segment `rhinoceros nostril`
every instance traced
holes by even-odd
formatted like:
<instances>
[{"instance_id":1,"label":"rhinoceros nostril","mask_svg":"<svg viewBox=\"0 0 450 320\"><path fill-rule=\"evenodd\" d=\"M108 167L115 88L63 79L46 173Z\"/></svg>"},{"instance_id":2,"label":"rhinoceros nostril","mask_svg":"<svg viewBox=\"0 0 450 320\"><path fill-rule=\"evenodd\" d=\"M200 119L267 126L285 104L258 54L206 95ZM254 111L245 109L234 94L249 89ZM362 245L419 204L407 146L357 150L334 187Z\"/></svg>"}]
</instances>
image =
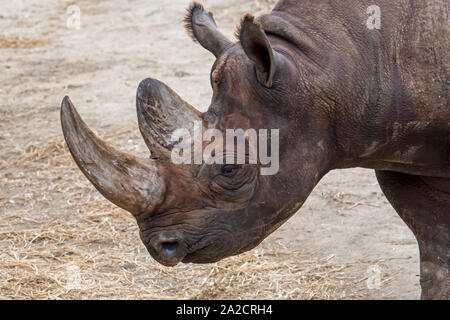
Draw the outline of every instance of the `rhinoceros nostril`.
<instances>
[{"instance_id":1,"label":"rhinoceros nostril","mask_svg":"<svg viewBox=\"0 0 450 320\"><path fill-rule=\"evenodd\" d=\"M176 256L178 247L179 247L179 243L176 241L167 241L161 243L161 248L162 254L168 258L173 258Z\"/></svg>"}]
</instances>

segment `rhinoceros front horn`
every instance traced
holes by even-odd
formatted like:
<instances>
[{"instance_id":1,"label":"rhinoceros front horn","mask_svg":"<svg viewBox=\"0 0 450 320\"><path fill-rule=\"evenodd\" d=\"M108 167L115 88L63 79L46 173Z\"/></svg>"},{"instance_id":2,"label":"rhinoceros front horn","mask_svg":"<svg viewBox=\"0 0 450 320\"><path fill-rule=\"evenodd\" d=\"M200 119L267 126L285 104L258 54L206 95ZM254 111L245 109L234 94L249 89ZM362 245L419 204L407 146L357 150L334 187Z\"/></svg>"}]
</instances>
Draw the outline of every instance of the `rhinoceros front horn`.
<instances>
[{"instance_id":1,"label":"rhinoceros front horn","mask_svg":"<svg viewBox=\"0 0 450 320\"><path fill-rule=\"evenodd\" d=\"M162 201L165 190L165 184L160 174L157 162L149 159L140 159L117 151L107 145L102 141L86 126L68 97L65 97L62 103L61 114L62 127L65 139L72 156L83 173L103 196L118 206L130 212L137 217L143 213L150 212Z\"/></svg>"},{"instance_id":2,"label":"rhinoceros front horn","mask_svg":"<svg viewBox=\"0 0 450 320\"><path fill-rule=\"evenodd\" d=\"M140 131L151 153L152 159L170 159L174 143L171 139L173 133L178 129L188 129L192 134L195 122L201 122L201 113L184 101L171 89L160 81L148 78L142 81L138 87L136 100L137 108L137 113Z\"/></svg>"}]
</instances>

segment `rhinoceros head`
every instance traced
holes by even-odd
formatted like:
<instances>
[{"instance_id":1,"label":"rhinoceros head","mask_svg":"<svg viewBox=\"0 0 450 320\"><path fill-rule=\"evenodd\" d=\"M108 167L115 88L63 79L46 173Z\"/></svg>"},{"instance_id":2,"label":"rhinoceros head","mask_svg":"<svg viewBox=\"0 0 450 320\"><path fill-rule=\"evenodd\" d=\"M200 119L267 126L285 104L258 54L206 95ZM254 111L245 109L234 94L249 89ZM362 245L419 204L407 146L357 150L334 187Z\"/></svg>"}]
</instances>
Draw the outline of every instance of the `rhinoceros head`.
<instances>
[{"instance_id":1,"label":"rhinoceros head","mask_svg":"<svg viewBox=\"0 0 450 320\"><path fill-rule=\"evenodd\" d=\"M213 92L212 102L207 112L202 114L185 102L167 86L155 79L146 79L139 86L137 93L137 111L140 130L151 153L151 158L142 159L118 152L101 141L88 129L67 96L62 103L61 119L64 135L72 155L82 172L105 197L118 206L132 213L138 222L141 238L151 255L162 264L172 267L180 262L209 263L244 252L256 246L299 209L315 185L327 171L326 141L321 136L321 121L313 118L300 105L296 63L280 50L274 49L267 36L252 16L245 16L238 34L240 42L234 44L219 32L211 15L194 3L189 9L186 19L187 27L192 37L217 57L211 73ZM197 122L203 129L215 129L223 133L228 129L279 129L279 171L272 175L260 175L260 163L236 165L222 164L174 164L171 155L176 144L171 138L172 133L179 128L193 129Z\"/></svg>"}]
</instances>

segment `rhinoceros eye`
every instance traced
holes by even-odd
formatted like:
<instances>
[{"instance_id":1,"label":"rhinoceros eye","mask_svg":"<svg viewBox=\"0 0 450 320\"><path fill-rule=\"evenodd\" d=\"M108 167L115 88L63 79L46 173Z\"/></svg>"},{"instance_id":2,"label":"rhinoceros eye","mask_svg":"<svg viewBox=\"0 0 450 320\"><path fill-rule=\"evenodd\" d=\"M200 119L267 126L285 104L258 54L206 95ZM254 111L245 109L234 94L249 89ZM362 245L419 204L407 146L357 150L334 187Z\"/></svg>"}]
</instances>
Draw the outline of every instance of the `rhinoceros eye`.
<instances>
[{"instance_id":1,"label":"rhinoceros eye","mask_svg":"<svg viewBox=\"0 0 450 320\"><path fill-rule=\"evenodd\" d=\"M255 167L247 165L230 165L226 164L216 168L216 175L209 182L208 188L217 198L226 201L242 201L247 200L252 196L256 186L258 170Z\"/></svg>"},{"instance_id":2,"label":"rhinoceros eye","mask_svg":"<svg viewBox=\"0 0 450 320\"><path fill-rule=\"evenodd\" d=\"M224 165L221 170L221 174L226 177L228 177L230 178L235 176L239 169L239 167L235 165Z\"/></svg>"}]
</instances>

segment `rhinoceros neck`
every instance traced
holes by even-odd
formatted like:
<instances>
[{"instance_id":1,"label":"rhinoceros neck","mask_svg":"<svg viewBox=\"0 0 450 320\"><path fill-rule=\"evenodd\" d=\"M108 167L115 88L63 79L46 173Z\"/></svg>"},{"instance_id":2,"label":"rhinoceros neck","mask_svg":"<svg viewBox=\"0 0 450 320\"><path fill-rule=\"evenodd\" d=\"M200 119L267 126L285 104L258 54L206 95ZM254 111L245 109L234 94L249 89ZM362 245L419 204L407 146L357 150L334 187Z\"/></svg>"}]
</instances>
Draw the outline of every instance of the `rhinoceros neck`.
<instances>
[{"instance_id":1,"label":"rhinoceros neck","mask_svg":"<svg viewBox=\"0 0 450 320\"><path fill-rule=\"evenodd\" d=\"M268 34L284 40L308 56L328 74L322 79L306 79L314 85L333 89L334 96L328 98L325 91L320 100L328 101L327 109L331 105L334 113L330 114L333 136L329 139L339 145L338 155L342 160L336 167L362 167L384 170L400 171L413 174L450 177L450 109L448 105L448 66L449 62L447 8L446 0L414 1L401 0L397 1L380 0L375 3L381 8L381 29L370 29L365 25L368 18L367 8L375 2L363 0L313 0L285 0L279 2L272 13L258 18L259 23Z\"/></svg>"}]
</instances>

